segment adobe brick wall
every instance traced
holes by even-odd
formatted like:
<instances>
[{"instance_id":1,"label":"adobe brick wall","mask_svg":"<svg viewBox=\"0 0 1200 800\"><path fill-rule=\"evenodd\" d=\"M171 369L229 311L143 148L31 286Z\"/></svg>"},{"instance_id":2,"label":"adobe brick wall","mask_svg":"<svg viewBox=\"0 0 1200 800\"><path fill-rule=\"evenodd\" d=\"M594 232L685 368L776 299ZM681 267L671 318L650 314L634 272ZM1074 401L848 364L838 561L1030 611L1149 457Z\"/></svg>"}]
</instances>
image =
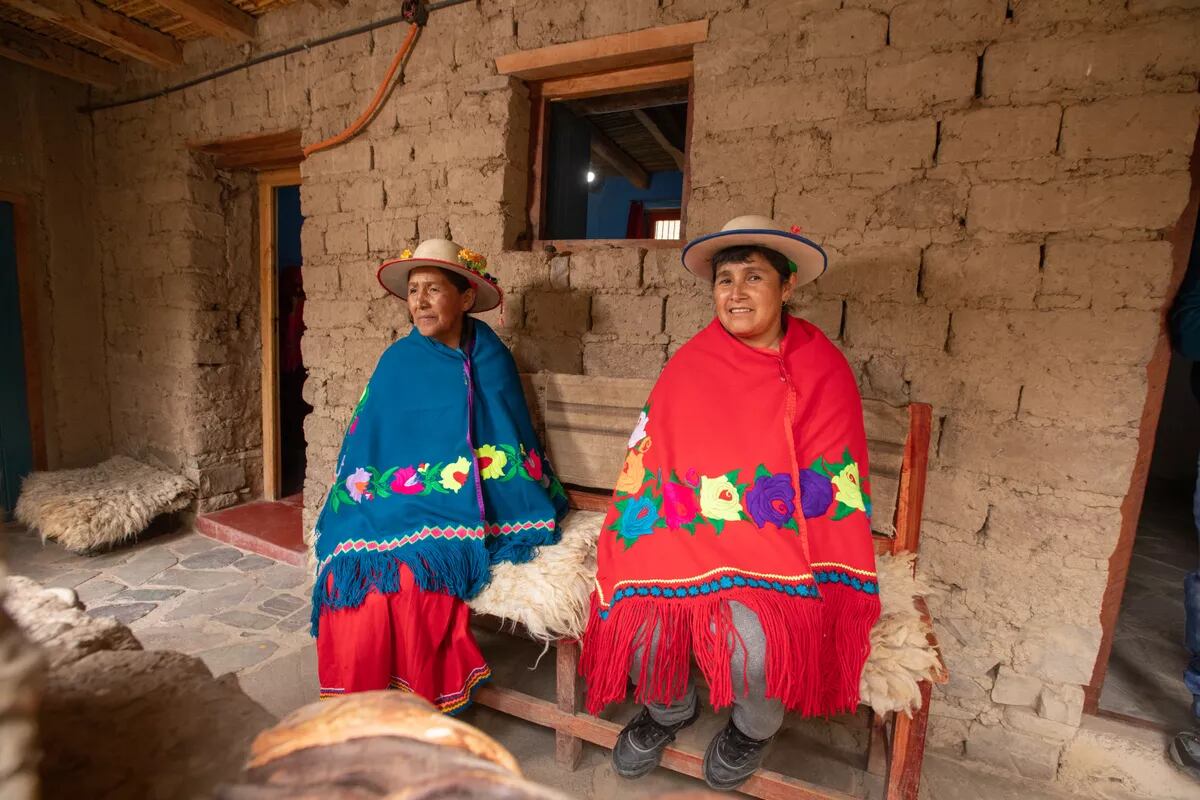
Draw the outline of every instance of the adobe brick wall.
<instances>
[{"instance_id":1,"label":"adobe brick wall","mask_svg":"<svg viewBox=\"0 0 1200 800\"><path fill-rule=\"evenodd\" d=\"M0 191L24 197L31 213L32 230L28 231L37 309L37 330L48 467L63 468L91 465L109 456L112 445L101 303L102 285L95 250L95 233L90 212L94 182L90 122L74 111L88 95L78 84L5 60L0 85L0 110L6 123L0 127Z\"/></svg>"},{"instance_id":2,"label":"adobe brick wall","mask_svg":"<svg viewBox=\"0 0 1200 800\"><path fill-rule=\"evenodd\" d=\"M553 255L510 250L524 223L529 119L524 87L494 74L493 58L500 53L708 16L711 38L697 49L689 231L709 231L736 214L765 213L802 226L832 252L833 270L797 297L797 308L840 342L869 397L933 403L938 419L924 530L923 567L947 589L934 605L952 681L934 699L931 744L1032 777L1053 779L1075 730L1100 640L1099 610L1131 475L1147 388L1146 368L1158 338L1175 256L1164 235L1177 222L1189 196L1188 162L1197 128L1200 12L1187 2L949 0L942 2L684 0L604 3L488 0L434 13L399 85L363 136L304 162L307 399L316 407L309 419L308 523L327 486L342 429L379 352L408 328L403 310L373 280L377 263L420 238L446 235L485 253L510 294L502 335L524 369L650 377L710 316L708 292L678 267L676 250L600 247ZM399 25L275 61L161 99L93 115L105 284L126 288L106 296L114 437L118 447L176 453L215 506L253 493L258 461L254 262L245 251L246 180L217 172L183 142L300 127L308 144L338 131L364 107L405 31ZM265 50L395 12L393 4L358 2L336 13L299 5L263 17L257 47ZM187 46L189 67L169 76L139 70L124 93L177 80L241 58L217 42Z\"/></svg>"}]
</instances>

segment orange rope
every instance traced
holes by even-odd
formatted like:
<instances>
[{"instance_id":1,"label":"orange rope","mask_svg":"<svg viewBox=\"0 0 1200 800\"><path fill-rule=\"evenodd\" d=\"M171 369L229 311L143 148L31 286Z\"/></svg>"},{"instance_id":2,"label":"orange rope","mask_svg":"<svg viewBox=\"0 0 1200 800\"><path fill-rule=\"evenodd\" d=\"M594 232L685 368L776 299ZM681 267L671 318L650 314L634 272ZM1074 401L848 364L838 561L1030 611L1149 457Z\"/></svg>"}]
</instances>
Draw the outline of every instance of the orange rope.
<instances>
[{"instance_id":1,"label":"orange rope","mask_svg":"<svg viewBox=\"0 0 1200 800\"><path fill-rule=\"evenodd\" d=\"M371 102L365 111L341 133L320 142L315 143L304 148L303 153L305 157L342 143L357 134L376 113L400 65L412 47L420 26L413 23L409 29L407 36L395 56L384 79L379 86Z\"/></svg>"}]
</instances>

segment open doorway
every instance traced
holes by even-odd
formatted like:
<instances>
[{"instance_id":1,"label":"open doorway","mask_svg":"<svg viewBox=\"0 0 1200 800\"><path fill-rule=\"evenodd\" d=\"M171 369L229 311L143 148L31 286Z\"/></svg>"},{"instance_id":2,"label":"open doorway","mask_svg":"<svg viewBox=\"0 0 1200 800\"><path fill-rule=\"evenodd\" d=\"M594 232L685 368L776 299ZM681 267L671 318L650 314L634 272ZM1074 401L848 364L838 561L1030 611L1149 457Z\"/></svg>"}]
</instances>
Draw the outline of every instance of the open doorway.
<instances>
[{"instance_id":1,"label":"open doorway","mask_svg":"<svg viewBox=\"0 0 1200 800\"><path fill-rule=\"evenodd\" d=\"M306 468L306 442L304 432L304 419L314 408L303 399L303 388L308 372L303 362L301 343L304 328L303 313L305 296L304 292L300 230L303 222L300 205L300 188L298 184L275 187L275 262L277 281L276 289L278 316L275 329L278 345L279 448L280 452L279 479L279 492L282 498L299 497L301 501Z\"/></svg>"},{"instance_id":2,"label":"open doorway","mask_svg":"<svg viewBox=\"0 0 1200 800\"><path fill-rule=\"evenodd\" d=\"M11 518L19 495L22 480L31 471L45 466L44 437L42 429L36 331L35 281L31 272L31 260L27 251L28 213L22 197L0 193L0 523Z\"/></svg>"},{"instance_id":3,"label":"open doorway","mask_svg":"<svg viewBox=\"0 0 1200 800\"><path fill-rule=\"evenodd\" d=\"M1172 732L1191 728L1193 695L1185 686L1183 677L1190 655L1185 645L1185 614L1184 577L1200 563L1197 523L1192 509L1197 485L1197 461L1200 456L1200 366L1174 352L1171 357L1144 493L1124 587L1098 703L1099 712L1119 715ZM1190 251L1187 282L1200 272L1200 237L1194 237Z\"/></svg>"},{"instance_id":4,"label":"open doorway","mask_svg":"<svg viewBox=\"0 0 1200 800\"><path fill-rule=\"evenodd\" d=\"M300 232L303 222L300 204L300 135L298 131L195 145L194 149L215 156L217 167L252 170L257 173L258 265L260 293L261 378L263 498L197 517L196 528L202 534L287 563L303 565L307 550L303 538L303 485L306 469L304 419L312 409L302 398L306 375L301 346L304 324L303 257Z\"/></svg>"}]
</instances>

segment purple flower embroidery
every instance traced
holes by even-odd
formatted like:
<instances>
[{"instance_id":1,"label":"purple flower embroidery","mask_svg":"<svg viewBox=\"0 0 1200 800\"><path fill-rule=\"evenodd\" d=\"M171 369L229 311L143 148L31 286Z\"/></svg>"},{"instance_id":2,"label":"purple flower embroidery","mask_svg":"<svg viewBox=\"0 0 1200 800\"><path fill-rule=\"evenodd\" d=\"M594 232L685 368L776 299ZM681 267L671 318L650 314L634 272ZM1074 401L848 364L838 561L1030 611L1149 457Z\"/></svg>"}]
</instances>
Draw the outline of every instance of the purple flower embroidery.
<instances>
[{"instance_id":1,"label":"purple flower embroidery","mask_svg":"<svg viewBox=\"0 0 1200 800\"><path fill-rule=\"evenodd\" d=\"M767 523L783 528L793 516L795 509L795 492L788 474L781 473L772 475L760 475L756 479L753 487L746 492L745 499L747 509L759 529L764 528Z\"/></svg>"},{"instance_id":2,"label":"purple flower embroidery","mask_svg":"<svg viewBox=\"0 0 1200 800\"><path fill-rule=\"evenodd\" d=\"M805 519L824 516L833 500L833 486L830 478L812 469L802 469L799 475L801 498L801 505Z\"/></svg>"}]
</instances>

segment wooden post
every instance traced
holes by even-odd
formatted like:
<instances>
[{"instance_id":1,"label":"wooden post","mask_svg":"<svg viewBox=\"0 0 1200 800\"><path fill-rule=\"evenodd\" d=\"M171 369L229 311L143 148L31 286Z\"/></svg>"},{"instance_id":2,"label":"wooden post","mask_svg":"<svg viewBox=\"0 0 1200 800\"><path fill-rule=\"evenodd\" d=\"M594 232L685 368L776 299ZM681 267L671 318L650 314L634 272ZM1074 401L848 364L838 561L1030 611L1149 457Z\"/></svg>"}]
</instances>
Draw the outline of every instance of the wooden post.
<instances>
[{"instance_id":1,"label":"wooden post","mask_svg":"<svg viewBox=\"0 0 1200 800\"><path fill-rule=\"evenodd\" d=\"M581 704L582 695L578 677L579 645L578 641L562 639L557 642L556 668L557 706L560 711L575 714ZM555 758L558 765L573 772L577 767L582 755L583 740L562 730L556 730L555 736L556 744Z\"/></svg>"},{"instance_id":2,"label":"wooden post","mask_svg":"<svg viewBox=\"0 0 1200 800\"><path fill-rule=\"evenodd\" d=\"M910 717L896 713L890 752L886 800L917 800L927 731L932 685L930 681L923 681L919 684L921 691L921 708Z\"/></svg>"},{"instance_id":3,"label":"wooden post","mask_svg":"<svg viewBox=\"0 0 1200 800\"><path fill-rule=\"evenodd\" d=\"M880 715L871 710L870 715L870 736L867 760L867 772L872 775L886 777L888 770L888 733L887 728L888 716L896 715Z\"/></svg>"}]
</instances>

